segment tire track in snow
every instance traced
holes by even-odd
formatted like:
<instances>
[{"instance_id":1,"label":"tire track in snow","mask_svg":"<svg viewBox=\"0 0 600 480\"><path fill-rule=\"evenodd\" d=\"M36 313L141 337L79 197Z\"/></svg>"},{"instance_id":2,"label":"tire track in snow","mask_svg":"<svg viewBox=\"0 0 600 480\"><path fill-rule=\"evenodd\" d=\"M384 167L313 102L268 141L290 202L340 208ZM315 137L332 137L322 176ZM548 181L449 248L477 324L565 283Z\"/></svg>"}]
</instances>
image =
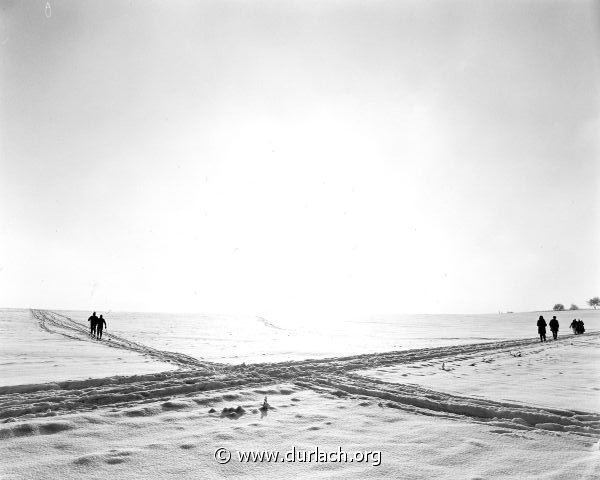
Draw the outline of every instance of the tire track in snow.
<instances>
[{"instance_id":1,"label":"tire track in snow","mask_svg":"<svg viewBox=\"0 0 600 480\"><path fill-rule=\"evenodd\" d=\"M448 417L467 417L476 422L489 424L499 427L520 430L540 429L549 431L575 433L580 435L596 437L600 436L600 414L560 409L546 408L510 402L502 402L486 399L449 394L412 385L389 383L356 375L348 375L342 379L338 379L325 376L313 379L311 383L301 384L309 387L322 386L335 389L334 395L347 394L368 397L381 400L378 405L431 415L440 415Z\"/></svg>"},{"instance_id":2,"label":"tire track in snow","mask_svg":"<svg viewBox=\"0 0 600 480\"><path fill-rule=\"evenodd\" d=\"M600 415L587 412L547 408L444 393L409 384L390 383L358 375L353 371L392 365L440 360L452 357L508 351L517 348L523 349L540 348L540 344L531 339L526 339L359 355L334 358L245 365L232 365L203 362L188 356L154 349L112 334L111 341L103 345L139 352L161 361L168 359L180 366L180 370L144 375L122 376L31 385L0 387L0 418L6 422L96 409L100 406L126 407L138 404L166 400L178 396L192 397L208 391L222 391L290 382L302 387L339 396L371 399L379 402L379 406L395 408L417 413L466 419L498 427L498 432L517 430L540 430L596 437L600 436ZM92 341L82 325L60 314L42 311L31 311L42 329L74 339ZM599 337L600 332L590 332L585 335L590 338Z\"/></svg>"},{"instance_id":3,"label":"tire track in snow","mask_svg":"<svg viewBox=\"0 0 600 480\"><path fill-rule=\"evenodd\" d=\"M136 352L162 362L175 364L180 368L210 368L211 362L206 362L184 354L160 350L132 341L124 337L110 333L105 332L101 341L101 344L108 347L121 349ZM50 333L55 333L74 340L87 341L98 343L100 342L92 338L89 334L89 330L86 326L79 323L64 315L54 312L38 310L31 310L33 317L38 321L38 325L44 330Z\"/></svg>"}]
</instances>

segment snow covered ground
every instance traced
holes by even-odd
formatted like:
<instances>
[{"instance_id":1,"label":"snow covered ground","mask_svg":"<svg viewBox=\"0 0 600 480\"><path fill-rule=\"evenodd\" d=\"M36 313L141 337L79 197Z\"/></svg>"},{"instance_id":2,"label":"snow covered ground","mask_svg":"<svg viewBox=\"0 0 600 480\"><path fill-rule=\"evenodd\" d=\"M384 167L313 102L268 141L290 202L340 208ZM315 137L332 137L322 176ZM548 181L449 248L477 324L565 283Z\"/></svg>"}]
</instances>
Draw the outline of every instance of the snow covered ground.
<instances>
[{"instance_id":1,"label":"snow covered ground","mask_svg":"<svg viewBox=\"0 0 600 480\"><path fill-rule=\"evenodd\" d=\"M0 385L13 385L25 383L35 383L75 379L83 379L121 374L158 372L175 368L167 363L153 360L137 353L122 349L109 349L87 337L88 327L82 323L79 339L69 329L63 329L66 335L52 334L47 330L53 326L48 326L34 317L30 310L0 310Z\"/></svg>"},{"instance_id":2,"label":"snow covered ground","mask_svg":"<svg viewBox=\"0 0 600 480\"><path fill-rule=\"evenodd\" d=\"M251 342L255 331L276 330L275 335L294 337L296 332L265 321L253 325L239 341L245 353L220 363L215 352L201 358L190 354L190 341L184 349L159 347L186 336L173 325L173 331L150 343L141 341L152 329L138 329L135 338L109 320L110 341L97 342L89 338L84 321L61 312L3 312L0 321L3 331L11 334L10 343L3 336L2 361L7 364L12 354L5 348L13 344L19 360L32 358L37 365L48 359L69 364L80 355L79 369L91 372L98 351L108 366L101 378L57 379L24 369L19 383L9 374L0 386L0 477L5 478L193 478L198 477L333 478L596 478L600 468L600 419L597 351L600 335L596 327L600 316L593 312L578 312L586 323L587 334L542 344L535 342L535 314L527 314L527 324L517 315L501 323L496 341L488 336L478 342L479 330L460 340L461 326L446 329L447 338L437 341L429 330L421 335L425 341L415 348L416 334L402 340L401 332L411 329L391 322L369 334L363 353L328 356L342 341L321 342L320 354L308 359L305 353L280 362L284 348L293 348L293 343L271 346L261 363L239 363L245 355L254 355L259 342ZM369 462L239 462L239 451L314 451L317 446L322 451L370 452ZM217 463L213 453L222 446L233 454L228 464ZM381 344L400 343L400 348L372 352L377 334L382 337ZM118 359L129 358L127 372L117 369ZM514 336L505 333L510 323L521 328ZM266 395L271 409L259 410ZM142 365L155 365L155 371L141 371ZM68 356L60 345L74 349ZM356 341L343 350L357 349ZM350 331L366 331L363 324ZM566 334L566 319L559 317ZM227 338L220 348L235 341ZM243 330L232 329L231 338ZM30 355L21 347L29 344ZM394 330L397 338L387 339ZM306 330L293 340L309 334Z\"/></svg>"},{"instance_id":3,"label":"snow covered ground","mask_svg":"<svg viewBox=\"0 0 600 480\"><path fill-rule=\"evenodd\" d=\"M424 387L451 393L510 401L568 409L578 409L600 412L600 336L567 334L545 344L534 343L516 348L510 347L487 352L460 353L448 356L434 362L417 362L367 370L358 373L387 382L419 385Z\"/></svg>"},{"instance_id":4,"label":"snow covered ground","mask_svg":"<svg viewBox=\"0 0 600 480\"><path fill-rule=\"evenodd\" d=\"M284 383L256 388L228 389L166 401L108 407L94 411L5 425L0 434L6 436L7 428L13 428L14 436L0 440L1 458L11 460L4 464L3 478L92 479L118 478L163 479L201 478L405 478L410 479L453 478L556 478L593 479L600 468L600 457L595 438L524 427L518 429L498 424L480 424L465 418L409 412L393 401L381 401L368 395L342 395L336 390L306 388ZM238 462L238 451L270 451L315 450L317 446L323 451L381 452L379 465L372 461L362 463L268 462ZM214 460L216 448L227 448L234 456L229 463L221 465ZM242 406L246 411L240 418L221 417L222 408ZM274 408L264 415L257 409L265 394ZM212 407L217 413L208 413Z\"/></svg>"},{"instance_id":5,"label":"snow covered ground","mask_svg":"<svg viewBox=\"0 0 600 480\"><path fill-rule=\"evenodd\" d=\"M286 315L262 318L247 316L111 312L102 312L108 323L108 333L114 333L131 340L161 350L175 351L208 361L231 363L248 363L297 360L451 345L528 337L537 338L536 320L543 314L548 321L554 313L546 312L476 315L394 315L350 318L343 316L325 316L316 314L309 318ZM587 330L600 330L600 315L596 311L583 310L575 312L557 312L564 333L568 332L567 326L575 316L584 320ZM58 312L86 326L91 312L62 311Z\"/></svg>"}]
</instances>

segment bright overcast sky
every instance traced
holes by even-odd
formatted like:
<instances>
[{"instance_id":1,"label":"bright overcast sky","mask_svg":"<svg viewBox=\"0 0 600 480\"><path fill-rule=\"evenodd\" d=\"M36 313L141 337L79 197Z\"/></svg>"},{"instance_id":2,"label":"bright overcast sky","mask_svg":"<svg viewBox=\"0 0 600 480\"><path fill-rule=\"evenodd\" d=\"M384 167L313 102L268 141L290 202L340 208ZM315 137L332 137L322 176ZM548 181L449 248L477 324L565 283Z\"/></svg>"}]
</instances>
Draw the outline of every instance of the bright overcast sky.
<instances>
[{"instance_id":1,"label":"bright overcast sky","mask_svg":"<svg viewBox=\"0 0 600 480\"><path fill-rule=\"evenodd\" d=\"M359 314L518 311L579 303L600 294L600 2L584 1L209 1L52 1L48 19L44 1L0 1L1 5L0 72L0 306L97 310L180 311L274 315L338 312Z\"/></svg>"}]
</instances>

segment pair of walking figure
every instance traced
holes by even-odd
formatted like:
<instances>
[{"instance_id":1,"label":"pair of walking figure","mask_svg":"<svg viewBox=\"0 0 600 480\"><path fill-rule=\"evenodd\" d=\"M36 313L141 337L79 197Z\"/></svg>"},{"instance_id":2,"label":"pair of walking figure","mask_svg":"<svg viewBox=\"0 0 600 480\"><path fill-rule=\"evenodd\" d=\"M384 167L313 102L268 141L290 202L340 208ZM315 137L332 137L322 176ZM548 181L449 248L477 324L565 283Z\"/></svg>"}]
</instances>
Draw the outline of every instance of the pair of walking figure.
<instances>
[{"instance_id":1,"label":"pair of walking figure","mask_svg":"<svg viewBox=\"0 0 600 480\"><path fill-rule=\"evenodd\" d=\"M573 320L570 326L572 329L574 334L582 334L585 332L584 323L582 320L573 319Z\"/></svg>"},{"instance_id":2,"label":"pair of walking figure","mask_svg":"<svg viewBox=\"0 0 600 480\"><path fill-rule=\"evenodd\" d=\"M106 328L106 323L102 315L99 317L96 316L96 312L93 312L92 316L88 317L88 322L90 322L90 334L91 338L102 339L103 329Z\"/></svg>"},{"instance_id":3,"label":"pair of walking figure","mask_svg":"<svg viewBox=\"0 0 600 480\"><path fill-rule=\"evenodd\" d=\"M555 316L551 319L549 323L547 324L543 316L539 316L537 323L538 331L540 338L541 343L546 341L546 326L548 325L553 335L553 339L556 341L559 328L559 323Z\"/></svg>"}]
</instances>

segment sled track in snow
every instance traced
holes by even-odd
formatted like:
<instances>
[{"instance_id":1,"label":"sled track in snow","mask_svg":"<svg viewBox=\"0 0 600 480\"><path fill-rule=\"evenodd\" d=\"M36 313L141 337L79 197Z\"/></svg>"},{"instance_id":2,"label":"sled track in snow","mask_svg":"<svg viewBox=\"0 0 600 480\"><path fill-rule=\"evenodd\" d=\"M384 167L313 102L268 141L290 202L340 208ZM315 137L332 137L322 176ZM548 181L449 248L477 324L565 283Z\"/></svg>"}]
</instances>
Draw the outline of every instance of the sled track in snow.
<instances>
[{"instance_id":1,"label":"sled track in snow","mask_svg":"<svg viewBox=\"0 0 600 480\"><path fill-rule=\"evenodd\" d=\"M190 356L178 353L159 350L127 339L123 337L105 331L103 335L102 344L109 347L138 352L155 360L174 364L181 368L206 368L210 366L210 362L205 362ZM64 315L50 311L32 310L32 315L38 321L39 327L50 333L55 333L74 340L98 343L98 341L90 337L88 328Z\"/></svg>"},{"instance_id":2,"label":"sled track in snow","mask_svg":"<svg viewBox=\"0 0 600 480\"><path fill-rule=\"evenodd\" d=\"M333 394L339 397L362 398L376 401L380 407L399 409L421 414L466 419L498 427L498 431L537 430L570 433L594 437L600 437L600 415L587 412L546 408L443 393L408 384L391 383L358 375L355 371L399 364L432 361L506 352L539 346L528 339L370 354L323 359L244 365L231 365L206 362L184 355L159 350L110 334L110 341L102 341L105 346L138 352L164 362L168 361L179 366L178 370L160 373L14 386L0 387L0 422L12 422L69 413L87 411L107 406L124 408L152 402L166 401L176 397L197 397L207 392L224 393L235 388L243 389L289 382L300 387ZM65 316L52 312L33 310L32 314L42 329L81 341L93 341L84 327ZM597 338L600 332L590 332L586 337ZM4 435L0 427L0 439Z\"/></svg>"}]
</instances>

